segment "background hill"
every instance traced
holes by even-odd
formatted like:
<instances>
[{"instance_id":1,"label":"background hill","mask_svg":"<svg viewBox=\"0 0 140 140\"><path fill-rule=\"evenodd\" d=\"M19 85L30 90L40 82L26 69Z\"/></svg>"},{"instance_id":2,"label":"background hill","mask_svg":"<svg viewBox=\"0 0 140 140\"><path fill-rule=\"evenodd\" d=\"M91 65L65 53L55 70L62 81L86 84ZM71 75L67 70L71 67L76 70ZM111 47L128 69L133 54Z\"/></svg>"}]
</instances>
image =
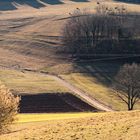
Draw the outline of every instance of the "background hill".
<instances>
[{"instance_id":1,"label":"background hill","mask_svg":"<svg viewBox=\"0 0 140 140\"><path fill-rule=\"evenodd\" d=\"M38 69L52 65L55 65L59 63L66 62L63 60L67 60L68 57L62 56L64 55L59 55L58 50L62 47L61 40L61 35L63 26L66 22L67 18L72 11L77 8L84 9L86 8L92 11L95 11L95 7L97 6L97 2L93 0L89 1L85 0L65 0L61 1L57 0L6 0L4 1L0 1L0 32L0 62L1 66L8 67L18 67L25 68ZM104 1L104 3L108 4L112 6L120 5L124 4L130 11L140 11L140 6L133 4L120 3L113 1ZM2 8L7 8L5 10Z\"/></svg>"},{"instance_id":2,"label":"background hill","mask_svg":"<svg viewBox=\"0 0 140 140\"><path fill-rule=\"evenodd\" d=\"M17 7L25 6L29 6L33 8L39 9L43 7L45 7L49 5L57 5L69 3L73 3L90 2L94 0L4 0L6 1L1 1L0 4L0 10L6 11L7 10L15 10L19 8ZM139 0L117 0L115 1L130 3L134 3L139 4L140 2ZM107 0L102 0L105 1L109 1Z\"/></svg>"}]
</instances>

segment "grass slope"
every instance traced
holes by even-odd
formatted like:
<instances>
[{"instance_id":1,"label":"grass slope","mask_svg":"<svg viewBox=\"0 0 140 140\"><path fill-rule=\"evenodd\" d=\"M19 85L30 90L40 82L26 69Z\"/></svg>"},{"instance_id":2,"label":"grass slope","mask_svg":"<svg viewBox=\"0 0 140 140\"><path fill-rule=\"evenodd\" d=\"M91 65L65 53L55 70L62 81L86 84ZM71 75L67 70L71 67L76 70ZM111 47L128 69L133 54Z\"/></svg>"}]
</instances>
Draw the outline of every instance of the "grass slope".
<instances>
[{"instance_id":1,"label":"grass slope","mask_svg":"<svg viewBox=\"0 0 140 140\"><path fill-rule=\"evenodd\" d=\"M64 87L52 78L48 76L49 77L39 74L27 72L23 72L25 73L15 70L0 70L0 79L6 86L12 90L16 91L15 92L27 94L31 94L46 93L53 93L62 92L66 92L70 91L68 89Z\"/></svg>"},{"instance_id":2,"label":"grass slope","mask_svg":"<svg viewBox=\"0 0 140 140\"><path fill-rule=\"evenodd\" d=\"M114 109L115 110L127 110L127 105L123 102L117 97L112 89L112 84L115 76L123 64L121 61L121 63L116 61L112 62L101 62L85 63L81 63L80 66L81 67L83 68L85 72L81 73L75 73L73 72L69 74L65 74L61 75L62 78L68 81L80 89L84 91L88 94L101 102L106 105ZM135 109L140 109L140 103L138 103L135 107Z\"/></svg>"},{"instance_id":3,"label":"grass slope","mask_svg":"<svg viewBox=\"0 0 140 140\"><path fill-rule=\"evenodd\" d=\"M139 130L140 132L140 111L133 111L131 112L125 112L103 113L92 113L64 114L22 114L18 116L19 120L12 126L12 132L8 134L2 135L0 136L0 140L12 140L10 139L19 140L26 140L24 139L33 140L41 140L39 139L46 140L94 140L92 139L101 140L139 140L140 135Z\"/></svg>"},{"instance_id":4,"label":"grass slope","mask_svg":"<svg viewBox=\"0 0 140 140\"><path fill-rule=\"evenodd\" d=\"M29 1L31 0L22 0L22 3L18 0L14 0L14 4L12 0L8 0L5 2L0 2L1 9L9 7L9 11L0 11L0 50L0 64L9 67L19 64L23 68L28 68L39 69L44 67L48 67L53 64L57 64L64 63L66 59L62 58L57 52L57 56L55 53L62 45L59 38L62 34L62 28L67 18L72 11L77 8L84 9L89 9L94 12L97 5L97 1L91 0L90 1L86 0L65 0L61 1L57 0L53 0L53 2L50 0L38 0L40 1L35 0ZM130 11L135 11L140 12L140 5L123 3L105 0L104 2L112 6L120 5L124 4ZM11 7L15 7L16 10L12 10ZM39 5L39 8L38 8L34 5ZM57 4L53 4L54 1ZM63 2L63 4L59 3ZM45 5L46 6L40 6Z\"/></svg>"}]
</instances>

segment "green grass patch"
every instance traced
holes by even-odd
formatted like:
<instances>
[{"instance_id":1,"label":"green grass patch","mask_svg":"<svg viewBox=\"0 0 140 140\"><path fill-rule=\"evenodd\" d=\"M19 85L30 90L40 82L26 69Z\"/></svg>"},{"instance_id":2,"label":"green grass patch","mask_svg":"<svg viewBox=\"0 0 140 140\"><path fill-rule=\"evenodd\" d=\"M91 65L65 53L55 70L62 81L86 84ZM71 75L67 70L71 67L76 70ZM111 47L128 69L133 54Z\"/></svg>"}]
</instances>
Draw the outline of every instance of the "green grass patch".
<instances>
[{"instance_id":1,"label":"green grass patch","mask_svg":"<svg viewBox=\"0 0 140 140\"><path fill-rule=\"evenodd\" d=\"M51 77L42 75L37 73L25 72L24 73L19 71L13 70L0 70L0 80L9 88L15 91L15 92L22 93L26 93L30 94L35 93L33 94L44 93L51 93L64 92L68 92L69 90L60 84Z\"/></svg>"}]
</instances>

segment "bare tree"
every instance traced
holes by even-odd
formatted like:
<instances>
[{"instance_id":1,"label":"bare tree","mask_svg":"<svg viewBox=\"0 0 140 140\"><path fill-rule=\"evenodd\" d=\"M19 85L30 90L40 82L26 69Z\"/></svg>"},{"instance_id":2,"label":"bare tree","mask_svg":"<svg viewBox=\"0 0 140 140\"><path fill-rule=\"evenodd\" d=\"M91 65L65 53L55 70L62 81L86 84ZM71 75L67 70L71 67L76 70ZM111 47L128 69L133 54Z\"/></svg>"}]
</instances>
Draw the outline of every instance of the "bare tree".
<instances>
[{"instance_id":1,"label":"bare tree","mask_svg":"<svg viewBox=\"0 0 140 140\"><path fill-rule=\"evenodd\" d=\"M72 13L70 15L63 29L63 38L62 40L65 46L65 50L75 55L81 56L82 55L96 54L121 53L132 53L132 51L138 53L138 49L140 52L139 46L136 40L134 39L139 37L139 31L138 33L139 27L139 20L138 20L140 16L131 16L127 13L127 9L123 6L117 7L110 7L105 5L99 4L97 8L97 12L93 14L93 13L77 9ZM136 44L131 47L128 46L132 44L134 44ZM132 42L133 39L133 43Z\"/></svg>"},{"instance_id":2,"label":"bare tree","mask_svg":"<svg viewBox=\"0 0 140 140\"><path fill-rule=\"evenodd\" d=\"M96 10L99 11L95 14L93 14L88 11L77 9L72 13L70 13L70 17L67 21L63 29L63 41L66 46L68 46L67 50L68 49L72 54L79 54L83 53L86 54L93 53L94 49L96 48L98 43L102 40L109 39L116 39L118 36L118 29L119 27L118 22L116 16L110 16L107 12L109 8L106 8L106 6L102 6L101 8L99 5L99 9Z\"/></svg>"},{"instance_id":3,"label":"bare tree","mask_svg":"<svg viewBox=\"0 0 140 140\"><path fill-rule=\"evenodd\" d=\"M124 102L127 104L128 108L128 110L133 110L134 106L140 99L140 66L136 64L133 63L132 65L129 64L125 64L120 70L115 79L116 79L116 82L114 83L115 91L117 92L115 92L118 97Z\"/></svg>"},{"instance_id":4,"label":"bare tree","mask_svg":"<svg viewBox=\"0 0 140 140\"><path fill-rule=\"evenodd\" d=\"M14 96L5 86L1 85L0 86L0 134L3 133L8 130L8 126L15 120L15 117L18 112L19 98L18 96Z\"/></svg>"}]
</instances>

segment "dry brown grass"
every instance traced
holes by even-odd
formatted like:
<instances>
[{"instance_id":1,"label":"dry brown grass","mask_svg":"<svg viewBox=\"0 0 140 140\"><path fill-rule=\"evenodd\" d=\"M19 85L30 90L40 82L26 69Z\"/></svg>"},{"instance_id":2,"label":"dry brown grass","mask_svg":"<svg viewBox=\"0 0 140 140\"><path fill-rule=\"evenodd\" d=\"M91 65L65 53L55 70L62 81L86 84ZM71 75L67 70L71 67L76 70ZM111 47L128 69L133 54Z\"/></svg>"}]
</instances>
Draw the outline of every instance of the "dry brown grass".
<instances>
[{"instance_id":1,"label":"dry brown grass","mask_svg":"<svg viewBox=\"0 0 140 140\"><path fill-rule=\"evenodd\" d=\"M103 113L96 113L90 114L92 113L83 114L83 118L80 114L77 114L77 118L71 118L72 114L65 114L64 115L63 118L55 119L56 114L47 114L46 116L46 120L52 116L54 118L51 120L46 121L40 118L45 116L45 114L39 117L41 122L27 123L19 123L15 124L12 128L13 132L5 135L0 136L0 140L12 140L10 139L19 140L30 139L41 140L39 139L46 140L76 140L74 139L81 140L94 140L92 139L101 140L139 140L140 135L139 130L140 132L140 111L135 111L131 112L125 112ZM59 115L61 116L64 114ZM27 117L29 116L28 114Z\"/></svg>"},{"instance_id":2,"label":"dry brown grass","mask_svg":"<svg viewBox=\"0 0 140 140\"><path fill-rule=\"evenodd\" d=\"M47 67L53 64L65 63L65 60L61 58L61 55L57 54L56 56L55 52L58 48L58 46L61 47L61 45L56 36L61 36L61 30L66 20L65 17L69 17L69 13L71 12L78 7L78 8L82 9L86 8L92 10L90 11L95 11L95 7L97 6L97 2L93 0L90 1L92 2L73 2L69 0L63 0L64 4L52 5L46 5L48 6L40 9L34 9L28 6L23 6L17 7L18 9L17 10L9 11L1 11L0 21L1 19L0 26L1 43L0 56L1 64L8 66L14 65L19 63L21 67L28 68L39 69L43 67ZM140 11L140 7L139 5L131 4L125 4L127 3L123 4L126 6L129 11L135 11L139 12ZM105 3L109 5L114 6L121 4L122 6L122 3L116 3L112 1L105 1ZM49 36L53 36L51 38L47 37ZM58 19L62 19L63 20L58 20Z\"/></svg>"}]
</instances>

